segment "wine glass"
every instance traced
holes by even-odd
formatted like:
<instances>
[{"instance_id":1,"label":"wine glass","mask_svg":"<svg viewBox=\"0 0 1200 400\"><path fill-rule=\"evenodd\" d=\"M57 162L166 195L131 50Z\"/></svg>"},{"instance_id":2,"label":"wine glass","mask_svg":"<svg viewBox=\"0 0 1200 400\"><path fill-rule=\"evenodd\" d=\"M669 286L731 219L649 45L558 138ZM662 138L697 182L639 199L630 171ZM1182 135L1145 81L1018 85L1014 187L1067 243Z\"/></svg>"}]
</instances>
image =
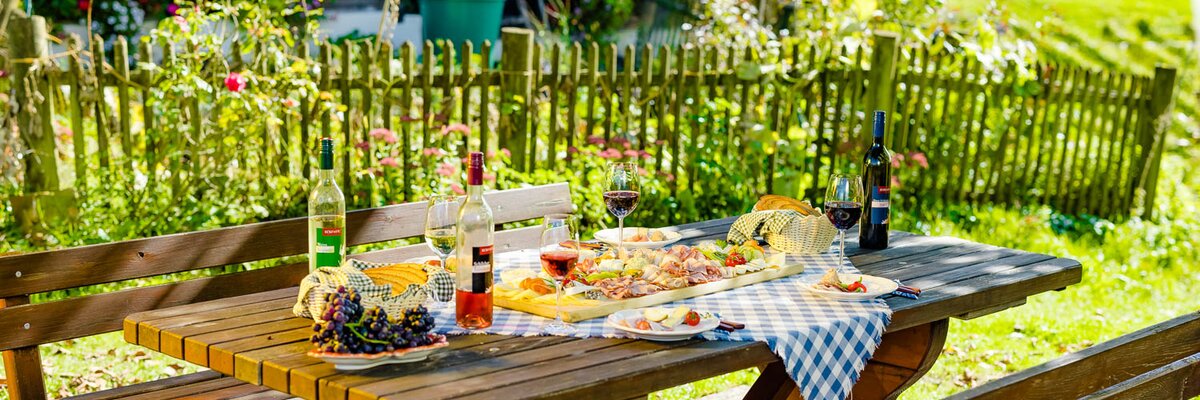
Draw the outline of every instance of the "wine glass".
<instances>
[{"instance_id":1,"label":"wine glass","mask_svg":"<svg viewBox=\"0 0 1200 400\"><path fill-rule=\"evenodd\" d=\"M447 258L455 251L457 231L456 223L459 209L459 202L456 196L450 195L433 195L428 198L425 226L425 239L431 250L439 257L442 268L450 270L447 265ZM431 294L436 302L444 306L448 306L451 299L438 299L435 294Z\"/></svg>"},{"instance_id":2,"label":"wine glass","mask_svg":"<svg viewBox=\"0 0 1200 400\"><path fill-rule=\"evenodd\" d=\"M603 196L609 212L618 218L618 259L625 259L625 254L623 248L624 239L623 230L624 226L623 219L636 209L640 194L640 186L638 180L639 167L635 163L627 162L613 162L608 164L608 170L607 185Z\"/></svg>"},{"instance_id":3,"label":"wine glass","mask_svg":"<svg viewBox=\"0 0 1200 400\"><path fill-rule=\"evenodd\" d=\"M836 173L831 176L824 201L825 214L833 225L839 230L839 255L838 266L842 265L845 259L845 239L846 231L858 222L862 213L863 201L863 185L861 179L858 175Z\"/></svg>"},{"instance_id":4,"label":"wine glass","mask_svg":"<svg viewBox=\"0 0 1200 400\"><path fill-rule=\"evenodd\" d=\"M543 217L543 228L540 241L540 257L543 270L552 277L556 284L556 295L555 320L546 326L544 330L547 334L560 335L569 335L575 332L576 328L564 322L560 313L560 305L562 293L564 289L563 282L575 269L580 254L578 240L578 218L571 214L550 214Z\"/></svg>"}]
</instances>

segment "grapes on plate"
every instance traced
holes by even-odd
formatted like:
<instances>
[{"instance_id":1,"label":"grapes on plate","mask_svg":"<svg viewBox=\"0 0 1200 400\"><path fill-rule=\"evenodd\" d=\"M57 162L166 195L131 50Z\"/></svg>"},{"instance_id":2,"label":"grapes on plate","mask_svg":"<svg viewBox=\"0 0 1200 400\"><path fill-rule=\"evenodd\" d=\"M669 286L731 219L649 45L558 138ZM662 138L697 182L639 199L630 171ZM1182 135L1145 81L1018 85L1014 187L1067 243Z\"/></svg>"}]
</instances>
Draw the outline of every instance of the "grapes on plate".
<instances>
[{"instance_id":1,"label":"grapes on plate","mask_svg":"<svg viewBox=\"0 0 1200 400\"><path fill-rule=\"evenodd\" d=\"M324 299L326 306L321 316L323 321L314 324L311 342L321 351L329 353L358 354L372 354L428 345L433 344L437 336L430 333L435 325L434 318L425 307L421 306L405 310L401 316L389 316L380 306L365 310L361 303L361 296L353 290L343 287L338 288L337 292L327 294Z\"/></svg>"}]
</instances>

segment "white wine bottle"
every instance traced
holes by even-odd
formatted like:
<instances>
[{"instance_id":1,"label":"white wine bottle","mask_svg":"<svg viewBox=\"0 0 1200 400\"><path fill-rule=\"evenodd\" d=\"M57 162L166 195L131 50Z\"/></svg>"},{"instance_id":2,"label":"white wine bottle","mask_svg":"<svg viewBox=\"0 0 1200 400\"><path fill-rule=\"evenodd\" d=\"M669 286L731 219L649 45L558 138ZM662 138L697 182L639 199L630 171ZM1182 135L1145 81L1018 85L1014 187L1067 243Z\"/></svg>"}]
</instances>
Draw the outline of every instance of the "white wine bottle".
<instances>
[{"instance_id":1,"label":"white wine bottle","mask_svg":"<svg viewBox=\"0 0 1200 400\"><path fill-rule=\"evenodd\" d=\"M310 272L323 267L339 267L344 260L346 252L345 209L345 200L344 195L336 182L333 166L333 143L331 138L321 138L320 165L315 184L309 196L309 240L308 244Z\"/></svg>"},{"instance_id":2,"label":"white wine bottle","mask_svg":"<svg viewBox=\"0 0 1200 400\"><path fill-rule=\"evenodd\" d=\"M461 327L469 329L481 329L491 326L493 319L493 260L494 228L492 211L483 197L482 175L483 171L483 153L473 151L469 156L467 171L468 179L465 200L461 207L458 219L457 248L458 267L456 274L456 323Z\"/></svg>"}]
</instances>

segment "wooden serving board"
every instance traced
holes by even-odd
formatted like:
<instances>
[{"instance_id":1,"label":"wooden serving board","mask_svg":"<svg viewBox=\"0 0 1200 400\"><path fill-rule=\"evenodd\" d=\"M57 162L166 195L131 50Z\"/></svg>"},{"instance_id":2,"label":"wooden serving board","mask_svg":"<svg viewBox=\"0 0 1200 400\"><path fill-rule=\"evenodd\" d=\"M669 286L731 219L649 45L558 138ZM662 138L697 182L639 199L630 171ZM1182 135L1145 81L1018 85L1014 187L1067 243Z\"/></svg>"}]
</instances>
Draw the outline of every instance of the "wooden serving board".
<instances>
[{"instance_id":1,"label":"wooden serving board","mask_svg":"<svg viewBox=\"0 0 1200 400\"><path fill-rule=\"evenodd\" d=\"M663 291L652 295L620 300L604 300L599 304L588 306L563 306L560 311L565 322L574 322L607 316L621 310L648 307L723 291L789 276L803 272L806 268L801 264L791 264L776 269L772 268L718 281L677 289ZM527 300L514 300L501 296L495 296L494 301L497 306L554 319L555 304L544 304L532 303Z\"/></svg>"}]
</instances>

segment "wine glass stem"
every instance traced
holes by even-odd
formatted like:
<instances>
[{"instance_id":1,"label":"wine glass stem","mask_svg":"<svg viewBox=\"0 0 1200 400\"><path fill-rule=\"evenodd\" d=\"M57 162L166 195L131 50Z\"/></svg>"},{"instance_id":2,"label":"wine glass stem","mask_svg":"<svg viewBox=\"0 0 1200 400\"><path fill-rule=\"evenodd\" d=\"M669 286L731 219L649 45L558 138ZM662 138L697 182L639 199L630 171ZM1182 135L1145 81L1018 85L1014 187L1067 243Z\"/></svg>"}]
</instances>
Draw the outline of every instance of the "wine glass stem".
<instances>
[{"instance_id":1,"label":"wine glass stem","mask_svg":"<svg viewBox=\"0 0 1200 400\"><path fill-rule=\"evenodd\" d=\"M839 244L840 242L839 251L839 258L837 267L840 271L840 268L844 262L845 258L845 240L846 230L842 229L843 230L839 230Z\"/></svg>"},{"instance_id":2,"label":"wine glass stem","mask_svg":"<svg viewBox=\"0 0 1200 400\"><path fill-rule=\"evenodd\" d=\"M617 258L623 260L624 260L623 243L624 243L623 226L623 217L618 217L618 253Z\"/></svg>"},{"instance_id":3,"label":"wine glass stem","mask_svg":"<svg viewBox=\"0 0 1200 400\"><path fill-rule=\"evenodd\" d=\"M555 280L556 286L556 294L555 321L557 326L561 326L564 325L560 310L561 298L563 289L563 285L562 281Z\"/></svg>"}]
</instances>

